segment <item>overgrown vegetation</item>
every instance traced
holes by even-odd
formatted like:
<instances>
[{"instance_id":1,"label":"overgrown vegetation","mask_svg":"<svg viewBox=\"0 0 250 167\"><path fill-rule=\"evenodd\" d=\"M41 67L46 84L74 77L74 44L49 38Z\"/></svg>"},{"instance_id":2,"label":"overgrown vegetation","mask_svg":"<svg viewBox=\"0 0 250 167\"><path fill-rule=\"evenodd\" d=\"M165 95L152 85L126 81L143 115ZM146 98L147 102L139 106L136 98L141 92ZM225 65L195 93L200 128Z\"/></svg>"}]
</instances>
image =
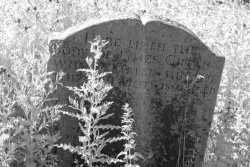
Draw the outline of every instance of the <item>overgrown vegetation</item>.
<instances>
[{"instance_id":1,"label":"overgrown vegetation","mask_svg":"<svg viewBox=\"0 0 250 167\"><path fill-rule=\"evenodd\" d=\"M37 165L48 167L57 165L57 156L53 154L52 150L55 142L59 139L59 133L50 129L55 121L56 121L60 118L56 111L60 106L56 105L52 106L47 105L55 99L50 99L49 96L56 88L58 82L52 83L48 76L45 68L35 61L31 62L21 60L15 57L12 58L13 66L10 70L2 67L0 77L1 82L0 91L1 95L0 104L0 148L1 152L0 159L0 165L6 167L16 165L23 165L27 167L33 167Z\"/></svg>"},{"instance_id":2,"label":"overgrown vegetation","mask_svg":"<svg viewBox=\"0 0 250 167\"><path fill-rule=\"evenodd\" d=\"M66 111L60 111L60 112L69 116L77 118L83 136L79 136L80 146L72 146L69 144L64 144L56 145L57 147L70 150L73 154L75 152L80 155L81 155L81 159L84 159L86 164L90 167L92 167L94 162L108 163L108 164L120 162L125 162L125 167L136 167L136 165L132 164L132 160L136 160L140 157L143 158L142 155L136 152L132 152L135 148L135 144L133 139L136 134L132 130L132 126L133 120L131 117L132 110L126 103L123 108L125 112L122 121L125 125L121 127L110 124L100 124L100 120L104 120L114 115L114 113L108 114L106 113L112 102L104 102L104 99L112 88L111 85L104 82L103 77L107 75L110 72L99 73L97 69L98 61L102 55L102 49L108 42L100 39L102 38L97 36L91 44L91 48L90 51L94 53L94 57L87 57L86 59L89 69L78 69L86 74L87 78L87 82L79 87L66 87L77 95L77 97L73 99L69 96L69 100L71 104L70 107L78 111L77 113L70 113ZM103 148L108 144L119 141L121 140L126 140L125 150L117 156L124 155L124 160L115 158L111 158L107 155L102 153ZM107 138L107 135L114 129L121 130L123 136L119 137ZM86 103L90 104L88 108L86 107Z\"/></svg>"},{"instance_id":3,"label":"overgrown vegetation","mask_svg":"<svg viewBox=\"0 0 250 167\"><path fill-rule=\"evenodd\" d=\"M186 26L191 30L216 53L226 57L226 62L219 91L215 113L207 146L204 167L216 166L223 167L229 166L248 167L250 162L249 151L250 126L249 111L250 91L249 93L250 61L249 51L250 39L250 20L249 5L248 1L243 0L226 1L202 0L198 1L184 0L171 1L159 0L119 0L104 0L100 1L96 0L88 0L84 1L78 0L46 0L42 1L36 0L10 0L6 1L0 1L0 19L1 23L0 30L0 64L6 67L1 69L0 74L1 85L0 90L1 94L0 155L1 165L7 167L14 158L14 155L18 153L33 158L40 153L41 158L34 163L36 163L45 158L45 155L57 159L48 152L44 153L40 148L46 148L51 149L51 145L56 141L57 137L47 133L50 131L44 130L40 133L39 127L36 127L39 120L46 120L50 125L56 117L47 120L48 111L54 111L55 109L44 107L45 94L49 92L42 89L47 81L47 77L45 77L46 65L49 56L48 51L48 38L54 32L62 31L69 27L95 17L99 17L104 14L118 12L134 12L140 15L144 13L149 13L176 21ZM20 158L17 163L25 163L31 166L30 158L26 159ZM22 111L21 118L9 116L16 115L16 111ZM33 143L32 147L27 147L29 142ZM19 138L18 143L13 141ZM17 152L17 147L22 148ZM36 144L35 141L41 141ZM36 147L35 151L32 149Z\"/></svg>"}]
</instances>

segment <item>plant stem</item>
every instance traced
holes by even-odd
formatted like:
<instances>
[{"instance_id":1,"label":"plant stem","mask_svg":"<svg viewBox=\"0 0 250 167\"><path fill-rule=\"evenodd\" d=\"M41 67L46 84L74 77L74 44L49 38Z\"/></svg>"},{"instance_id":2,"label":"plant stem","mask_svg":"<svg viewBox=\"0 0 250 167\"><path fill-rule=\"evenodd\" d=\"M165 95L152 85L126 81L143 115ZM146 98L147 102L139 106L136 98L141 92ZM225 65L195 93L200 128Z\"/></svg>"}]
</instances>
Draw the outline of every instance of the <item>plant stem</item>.
<instances>
[{"instance_id":1,"label":"plant stem","mask_svg":"<svg viewBox=\"0 0 250 167\"><path fill-rule=\"evenodd\" d=\"M89 166L92 167L92 156L90 147L91 143L91 138L90 140L91 134L90 136L91 132L91 119L92 121L91 116L92 118L91 111L89 117L90 115L90 121L88 123L88 147L89 145L88 150L88 152L89 156L88 154L89 158Z\"/></svg>"}]
</instances>

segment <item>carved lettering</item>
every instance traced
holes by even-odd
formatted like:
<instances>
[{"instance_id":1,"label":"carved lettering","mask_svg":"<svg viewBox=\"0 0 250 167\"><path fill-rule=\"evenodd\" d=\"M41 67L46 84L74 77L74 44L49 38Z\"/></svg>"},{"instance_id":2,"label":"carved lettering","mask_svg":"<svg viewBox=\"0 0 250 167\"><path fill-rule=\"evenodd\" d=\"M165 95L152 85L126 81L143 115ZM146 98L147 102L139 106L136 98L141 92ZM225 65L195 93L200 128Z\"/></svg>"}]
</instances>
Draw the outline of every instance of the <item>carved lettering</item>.
<instances>
[{"instance_id":1,"label":"carved lettering","mask_svg":"<svg viewBox=\"0 0 250 167\"><path fill-rule=\"evenodd\" d=\"M160 72L158 72L154 69L146 68L130 67L120 67L119 72L121 72L123 74L133 76L131 75L144 76L153 77L157 75L160 75Z\"/></svg>"},{"instance_id":2,"label":"carved lettering","mask_svg":"<svg viewBox=\"0 0 250 167\"><path fill-rule=\"evenodd\" d=\"M150 55L146 55L145 58L145 63L157 63L157 57L155 56Z\"/></svg>"},{"instance_id":3,"label":"carved lettering","mask_svg":"<svg viewBox=\"0 0 250 167\"><path fill-rule=\"evenodd\" d=\"M115 38L115 41L114 46L121 46L121 40L119 38Z\"/></svg>"},{"instance_id":4,"label":"carved lettering","mask_svg":"<svg viewBox=\"0 0 250 167\"><path fill-rule=\"evenodd\" d=\"M64 49L63 47L63 54L70 54L70 48L69 47L65 47Z\"/></svg>"},{"instance_id":5,"label":"carved lettering","mask_svg":"<svg viewBox=\"0 0 250 167\"><path fill-rule=\"evenodd\" d=\"M71 69L75 70L80 69L86 67L87 67L87 66L86 62L79 62L68 60L62 59L56 60L58 59L52 59L54 60L54 64L57 66L66 68L67 69Z\"/></svg>"},{"instance_id":6,"label":"carved lettering","mask_svg":"<svg viewBox=\"0 0 250 167\"><path fill-rule=\"evenodd\" d=\"M77 56L80 55L80 49L76 47L73 47L73 55Z\"/></svg>"},{"instance_id":7,"label":"carved lettering","mask_svg":"<svg viewBox=\"0 0 250 167\"><path fill-rule=\"evenodd\" d=\"M156 43L155 42L151 42L151 50L156 50L157 48L156 47Z\"/></svg>"},{"instance_id":8,"label":"carved lettering","mask_svg":"<svg viewBox=\"0 0 250 167\"><path fill-rule=\"evenodd\" d=\"M108 37L106 37L106 41L108 41L108 45L112 45L112 38Z\"/></svg>"},{"instance_id":9,"label":"carved lettering","mask_svg":"<svg viewBox=\"0 0 250 167\"><path fill-rule=\"evenodd\" d=\"M93 40L95 38L96 34L94 32L91 36L89 33L86 33L85 36L85 43L89 43L88 42Z\"/></svg>"},{"instance_id":10,"label":"carved lettering","mask_svg":"<svg viewBox=\"0 0 250 167\"><path fill-rule=\"evenodd\" d=\"M128 48L131 48L138 49L139 45L139 41L137 41L129 40L129 43Z\"/></svg>"},{"instance_id":11,"label":"carved lettering","mask_svg":"<svg viewBox=\"0 0 250 167\"><path fill-rule=\"evenodd\" d=\"M103 58L110 59L112 59L113 56L112 51L108 51L110 50L106 51L103 51Z\"/></svg>"},{"instance_id":12,"label":"carved lettering","mask_svg":"<svg viewBox=\"0 0 250 167\"><path fill-rule=\"evenodd\" d=\"M162 95L166 95L171 92L168 91L174 92L172 93L184 91L187 88L175 82L173 83L165 83L158 80L147 81L143 80L134 80L131 78L125 78L121 81L121 85L128 88L128 87L131 88L138 90L147 91L152 91L156 90L162 94ZM194 94L200 94L205 97L210 96L215 94L216 90L216 88L204 86L206 87L196 85L195 87L191 89L191 93Z\"/></svg>"},{"instance_id":13,"label":"carved lettering","mask_svg":"<svg viewBox=\"0 0 250 167\"><path fill-rule=\"evenodd\" d=\"M83 81L87 79L85 77L82 73L74 74L67 73L64 78L64 80L66 80L68 82L75 82L73 83Z\"/></svg>"},{"instance_id":14,"label":"carved lettering","mask_svg":"<svg viewBox=\"0 0 250 167\"><path fill-rule=\"evenodd\" d=\"M165 44L159 43L158 44L157 50L160 51L164 52L165 50Z\"/></svg>"},{"instance_id":15,"label":"carved lettering","mask_svg":"<svg viewBox=\"0 0 250 167\"><path fill-rule=\"evenodd\" d=\"M210 67L210 62L208 61L202 61L198 63L200 64L195 64L191 59L187 57L185 58L180 58L179 56L173 55L169 55L167 56L166 57L166 63L169 65L176 67L180 66L183 67L189 67L191 69L195 68L193 69L199 68L200 70L205 69L209 69Z\"/></svg>"},{"instance_id":16,"label":"carved lettering","mask_svg":"<svg viewBox=\"0 0 250 167\"><path fill-rule=\"evenodd\" d=\"M207 70L210 66L210 62L203 61L202 68L202 69L206 68Z\"/></svg>"}]
</instances>

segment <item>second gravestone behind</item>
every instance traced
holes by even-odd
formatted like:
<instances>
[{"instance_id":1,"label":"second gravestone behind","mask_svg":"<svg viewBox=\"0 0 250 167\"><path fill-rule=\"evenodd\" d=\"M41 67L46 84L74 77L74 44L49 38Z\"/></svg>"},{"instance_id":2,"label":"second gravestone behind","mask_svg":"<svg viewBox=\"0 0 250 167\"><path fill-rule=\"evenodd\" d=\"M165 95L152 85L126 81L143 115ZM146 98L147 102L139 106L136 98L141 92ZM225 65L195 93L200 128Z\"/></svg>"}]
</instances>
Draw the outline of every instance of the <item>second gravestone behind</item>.
<instances>
[{"instance_id":1,"label":"second gravestone behind","mask_svg":"<svg viewBox=\"0 0 250 167\"><path fill-rule=\"evenodd\" d=\"M108 121L115 125L120 125L121 117L123 112L121 108L126 102L130 104L134 112L136 138L137 146L137 151L143 154L148 160L140 165L143 167L166 167L190 165L200 167L204 157L209 130L212 120L218 90L225 59L217 56L207 47L190 31L181 25L175 22L162 20L151 16L145 15L141 17L133 14L127 14L114 17L110 16L90 21L82 25L71 28L53 37L50 43L51 58L48 63L48 70L59 71L61 70L66 73L62 81L65 86L78 86L86 81L86 77L80 72L76 72L77 69L88 67L84 59L88 56L92 56L89 52L90 46L89 41L93 40L95 36L99 35L110 43L105 47L99 66L99 71L110 71L113 73L104 79L111 84L113 88L106 100L114 102L108 112L115 112L114 117ZM62 139L59 141L73 145L78 145L78 124L75 119L67 117L63 117L58 125L61 132ZM58 98L59 103L69 104L68 99L69 95L73 96L73 92L69 92L67 88L61 87L55 94ZM63 165L66 167L72 166L73 158L66 152L60 152L59 155ZM116 156L123 148L119 145L113 145L111 149L107 150L107 154Z\"/></svg>"}]
</instances>

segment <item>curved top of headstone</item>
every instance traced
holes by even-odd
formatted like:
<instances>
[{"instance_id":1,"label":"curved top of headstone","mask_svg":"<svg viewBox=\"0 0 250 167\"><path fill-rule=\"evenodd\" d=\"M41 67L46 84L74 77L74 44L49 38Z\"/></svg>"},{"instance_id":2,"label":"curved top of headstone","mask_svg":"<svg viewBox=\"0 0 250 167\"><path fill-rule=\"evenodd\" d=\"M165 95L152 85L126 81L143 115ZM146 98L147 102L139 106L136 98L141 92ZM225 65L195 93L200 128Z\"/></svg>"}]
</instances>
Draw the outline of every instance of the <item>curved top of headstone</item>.
<instances>
[{"instance_id":1,"label":"curved top of headstone","mask_svg":"<svg viewBox=\"0 0 250 167\"><path fill-rule=\"evenodd\" d=\"M124 20L136 20L144 25L145 25L149 22L158 22L159 24L161 23L179 28L191 34L197 38L197 40L200 40L193 32L183 25L176 22L168 19L164 20L157 16L149 14L145 14L142 16L140 16L134 13L117 13L113 14L110 14L102 16L104 17L91 19L85 22L74 26L67 29L62 33L54 33L50 36L49 43L53 40L64 40L72 35L76 34L75 33L92 26L99 25L108 22L116 21L119 20L119 21Z\"/></svg>"}]
</instances>

